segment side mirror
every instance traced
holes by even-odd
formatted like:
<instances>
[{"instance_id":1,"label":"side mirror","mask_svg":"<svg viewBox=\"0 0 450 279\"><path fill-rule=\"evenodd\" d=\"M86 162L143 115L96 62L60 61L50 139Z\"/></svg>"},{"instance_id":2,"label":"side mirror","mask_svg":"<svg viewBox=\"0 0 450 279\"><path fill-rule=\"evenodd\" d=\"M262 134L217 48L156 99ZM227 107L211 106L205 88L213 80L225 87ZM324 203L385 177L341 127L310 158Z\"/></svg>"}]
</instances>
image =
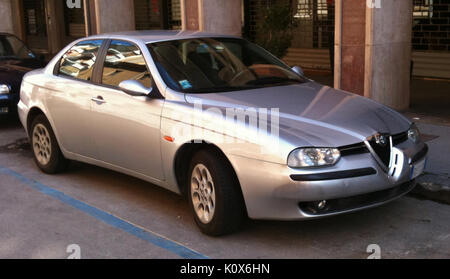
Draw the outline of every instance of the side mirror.
<instances>
[{"instance_id":1,"label":"side mirror","mask_svg":"<svg viewBox=\"0 0 450 279\"><path fill-rule=\"evenodd\" d=\"M304 73L301 67L297 66L293 66L295 67L292 67L292 70L299 75L303 77L305 77Z\"/></svg>"},{"instance_id":2,"label":"side mirror","mask_svg":"<svg viewBox=\"0 0 450 279\"><path fill-rule=\"evenodd\" d=\"M148 88L143 85L139 82L135 80L124 80L126 81L122 81L119 85L119 88L126 93L133 96L148 96L152 93L153 89L154 88Z\"/></svg>"}]
</instances>

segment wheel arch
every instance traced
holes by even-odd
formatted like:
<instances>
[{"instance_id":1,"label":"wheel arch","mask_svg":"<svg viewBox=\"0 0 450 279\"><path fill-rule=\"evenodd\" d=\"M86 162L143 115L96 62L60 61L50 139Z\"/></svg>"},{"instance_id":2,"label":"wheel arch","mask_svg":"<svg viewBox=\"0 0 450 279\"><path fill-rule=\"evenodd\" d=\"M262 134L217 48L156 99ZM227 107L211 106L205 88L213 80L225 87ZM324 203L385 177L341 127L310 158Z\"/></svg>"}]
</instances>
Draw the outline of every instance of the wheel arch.
<instances>
[{"instance_id":1,"label":"wheel arch","mask_svg":"<svg viewBox=\"0 0 450 279\"><path fill-rule=\"evenodd\" d=\"M242 190L242 187L234 167L231 162L226 155L218 146L213 143L208 142L201 140L194 140L185 143L181 146L180 146L175 155L174 162L174 171L177 185L181 194L184 195L187 193L187 185L184 184L187 179L189 165L185 162L189 162L195 153L201 150L208 150L215 153L223 158L230 168L233 173L234 178L239 188L240 193L245 207L245 211L247 212L245 201Z\"/></svg>"},{"instance_id":2,"label":"wheel arch","mask_svg":"<svg viewBox=\"0 0 450 279\"><path fill-rule=\"evenodd\" d=\"M38 107L32 107L29 111L27 115L26 125L28 133L28 136L31 132L31 126L33 122L33 121L37 116L41 114L45 116L47 119L48 121L48 117L47 117L42 109Z\"/></svg>"},{"instance_id":3,"label":"wheel arch","mask_svg":"<svg viewBox=\"0 0 450 279\"><path fill-rule=\"evenodd\" d=\"M61 142L58 135L57 131L55 129L52 119L50 119L43 109L38 106L35 106L31 107L27 115L26 122L26 127L28 136L30 137L31 130L31 126L33 122L33 121L38 115L42 115L46 118L49 123L51 128L52 128L54 134L58 145L64 155L67 155L65 154L65 150L62 145L61 147Z\"/></svg>"}]
</instances>

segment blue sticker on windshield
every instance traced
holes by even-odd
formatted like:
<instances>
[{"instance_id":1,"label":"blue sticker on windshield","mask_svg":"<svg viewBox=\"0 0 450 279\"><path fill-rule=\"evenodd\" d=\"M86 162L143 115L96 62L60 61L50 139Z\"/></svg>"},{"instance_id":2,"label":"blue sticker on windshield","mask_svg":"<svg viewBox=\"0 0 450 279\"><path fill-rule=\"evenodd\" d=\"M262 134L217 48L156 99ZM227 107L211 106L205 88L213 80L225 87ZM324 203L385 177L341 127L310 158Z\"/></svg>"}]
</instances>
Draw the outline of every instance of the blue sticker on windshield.
<instances>
[{"instance_id":1,"label":"blue sticker on windshield","mask_svg":"<svg viewBox=\"0 0 450 279\"><path fill-rule=\"evenodd\" d=\"M182 80L180 81L179 82L180 86L181 84L182 89L191 89L192 87L192 86L188 80Z\"/></svg>"}]
</instances>

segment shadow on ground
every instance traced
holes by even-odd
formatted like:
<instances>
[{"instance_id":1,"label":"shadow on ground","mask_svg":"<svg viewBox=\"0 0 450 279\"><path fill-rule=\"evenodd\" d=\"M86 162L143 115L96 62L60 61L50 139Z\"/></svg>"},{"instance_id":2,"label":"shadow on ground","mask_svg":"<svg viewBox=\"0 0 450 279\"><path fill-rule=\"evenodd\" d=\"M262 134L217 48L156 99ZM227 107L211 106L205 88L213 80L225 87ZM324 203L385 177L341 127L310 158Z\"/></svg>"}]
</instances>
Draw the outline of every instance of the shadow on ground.
<instances>
[{"instance_id":1,"label":"shadow on ground","mask_svg":"<svg viewBox=\"0 0 450 279\"><path fill-rule=\"evenodd\" d=\"M16 129L22 127L21 123L17 115L0 115L0 128L3 132L3 130L7 131L9 129Z\"/></svg>"}]
</instances>

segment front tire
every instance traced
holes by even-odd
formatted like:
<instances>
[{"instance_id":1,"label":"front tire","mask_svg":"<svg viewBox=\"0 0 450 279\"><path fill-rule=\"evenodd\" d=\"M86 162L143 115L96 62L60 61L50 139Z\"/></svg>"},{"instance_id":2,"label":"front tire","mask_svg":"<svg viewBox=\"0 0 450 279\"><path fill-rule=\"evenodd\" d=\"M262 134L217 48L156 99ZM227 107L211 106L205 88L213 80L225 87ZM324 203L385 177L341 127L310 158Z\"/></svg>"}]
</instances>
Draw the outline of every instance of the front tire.
<instances>
[{"instance_id":1,"label":"front tire","mask_svg":"<svg viewBox=\"0 0 450 279\"><path fill-rule=\"evenodd\" d=\"M65 170L68 165L68 161L64 157L59 147L55 136L50 124L44 115L41 114L35 117L30 128L30 140L35 162L42 171L48 174L54 174Z\"/></svg>"},{"instance_id":2,"label":"front tire","mask_svg":"<svg viewBox=\"0 0 450 279\"><path fill-rule=\"evenodd\" d=\"M219 236L235 232L239 229L245 215L245 206L237 179L228 162L224 156L215 151L201 150L194 155L190 165L188 179L188 194L190 206L193 212L195 221L197 225L203 233L212 236Z\"/></svg>"}]
</instances>

